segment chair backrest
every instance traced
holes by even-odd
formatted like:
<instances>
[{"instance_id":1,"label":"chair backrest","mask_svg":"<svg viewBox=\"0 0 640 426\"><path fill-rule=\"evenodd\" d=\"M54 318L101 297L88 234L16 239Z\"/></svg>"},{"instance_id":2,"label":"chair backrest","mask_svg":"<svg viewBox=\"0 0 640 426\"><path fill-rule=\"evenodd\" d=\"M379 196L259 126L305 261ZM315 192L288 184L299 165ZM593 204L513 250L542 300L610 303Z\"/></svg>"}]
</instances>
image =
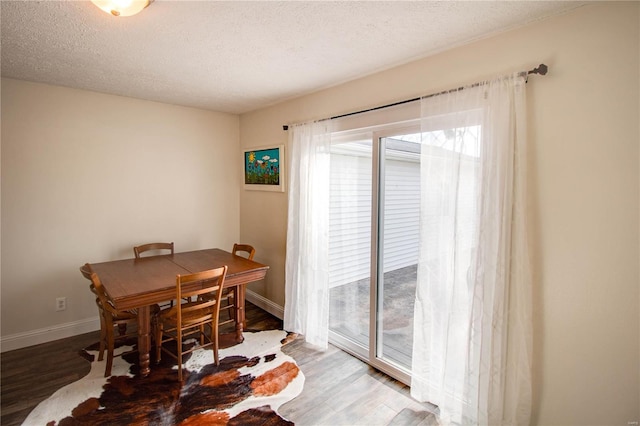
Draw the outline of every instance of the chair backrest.
<instances>
[{"instance_id":1,"label":"chair backrest","mask_svg":"<svg viewBox=\"0 0 640 426\"><path fill-rule=\"evenodd\" d=\"M223 286L227 271L227 265L213 269L185 275L177 275L176 282L176 300L180 300L183 298L189 298L197 301L186 304L177 303L174 308L177 312L178 323L181 323L181 316L192 311L209 311L210 313L203 316L201 320L205 322L208 318L216 321L218 317ZM190 285L196 282L200 282L200 285L196 286ZM197 297L205 294L210 297Z\"/></svg>"},{"instance_id":2,"label":"chair backrest","mask_svg":"<svg viewBox=\"0 0 640 426\"><path fill-rule=\"evenodd\" d=\"M170 254L174 254L174 243L173 242L169 243L150 243L137 246L133 247L135 258L139 259L141 254L148 251L157 250L170 250Z\"/></svg>"},{"instance_id":3,"label":"chair backrest","mask_svg":"<svg viewBox=\"0 0 640 426\"><path fill-rule=\"evenodd\" d=\"M101 301L91 276L93 273L90 263L86 263L86 264L79 268L81 273L84 277L91 282L90 287L90 291L96 295L96 303L101 311L103 310Z\"/></svg>"},{"instance_id":4,"label":"chair backrest","mask_svg":"<svg viewBox=\"0 0 640 426\"><path fill-rule=\"evenodd\" d=\"M91 281L91 275L93 272L93 271L90 264L88 263L86 263L86 264L79 268L81 273L87 280Z\"/></svg>"},{"instance_id":5,"label":"chair backrest","mask_svg":"<svg viewBox=\"0 0 640 426\"><path fill-rule=\"evenodd\" d=\"M244 252L248 254L247 258L252 261L255 254L255 250L251 245L245 244L234 244L232 254L236 255L240 252Z\"/></svg>"},{"instance_id":6,"label":"chair backrest","mask_svg":"<svg viewBox=\"0 0 640 426\"><path fill-rule=\"evenodd\" d=\"M92 269L88 263L79 268L84 277L91 281L90 289L96 296L96 303L100 309L114 315L118 315L118 312L110 301L98 276Z\"/></svg>"}]
</instances>

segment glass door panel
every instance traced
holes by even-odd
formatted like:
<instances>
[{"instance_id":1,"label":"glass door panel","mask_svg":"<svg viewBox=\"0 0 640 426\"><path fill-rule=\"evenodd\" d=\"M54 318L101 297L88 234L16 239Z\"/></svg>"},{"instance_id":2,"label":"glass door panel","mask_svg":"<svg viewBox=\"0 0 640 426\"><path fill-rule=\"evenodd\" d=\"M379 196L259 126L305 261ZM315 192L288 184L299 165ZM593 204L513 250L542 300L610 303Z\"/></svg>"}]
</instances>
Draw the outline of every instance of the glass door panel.
<instances>
[{"instance_id":1,"label":"glass door panel","mask_svg":"<svg viewBox=\"0 0 640 426\"><path fill-rule=\"evenodd\" d=\"M372 140L368 139L334 144L331 151L330 194L329 261L330 300L329 319L329 328L332 335L340 339L352 351L363 357L368 357L370 329L370 301L371 253L372 239L371 235L372 205Z\"/></svg>"},{"instance_id":2,"label":"glass door panel","mask_svg":"<svg viewBox=\"0 0 640 426\"><path fill-rule=\"evenodd\" d=\"M376 357L402 368L409 370L411 366L411 361L413 334L413 318L419 244L420 194L420 150L419 135L405 135L380 139L379 231L379 241L378 266L379 264L377 296L377 336Z\"/></svg>"}]
</instances>

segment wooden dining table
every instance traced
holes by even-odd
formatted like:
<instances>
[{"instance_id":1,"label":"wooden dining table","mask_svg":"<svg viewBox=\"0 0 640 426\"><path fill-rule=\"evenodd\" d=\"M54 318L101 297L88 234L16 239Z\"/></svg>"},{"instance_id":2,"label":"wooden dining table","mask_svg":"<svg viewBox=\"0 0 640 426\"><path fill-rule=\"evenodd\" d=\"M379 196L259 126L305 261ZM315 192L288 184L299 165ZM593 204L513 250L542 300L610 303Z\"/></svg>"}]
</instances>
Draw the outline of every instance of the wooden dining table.
<instances>
[{"instance_id":1,"label":"wooden dining table","mask_svg":"<svg viewBox=\"0 0 640 426\"><path fill-rule=\"evenodd\" d=\"M150 333L151 329L151 305L175 299L176 294L176 276L217 268L226 265L228 268L223 288L235 288L236 297L235 306L235 342L240 343L243 339L242 333L245 322L245 292L246 284L263 279L269 266L241 257L220 249L215 248L171 254L96 263L91 264L92 269L100 278L106 292L118 310L129 310L136 309L138 313L138 344L140 375L147 376L150 371L149 367L151 343Z\"/></svg>"}]
</instances>

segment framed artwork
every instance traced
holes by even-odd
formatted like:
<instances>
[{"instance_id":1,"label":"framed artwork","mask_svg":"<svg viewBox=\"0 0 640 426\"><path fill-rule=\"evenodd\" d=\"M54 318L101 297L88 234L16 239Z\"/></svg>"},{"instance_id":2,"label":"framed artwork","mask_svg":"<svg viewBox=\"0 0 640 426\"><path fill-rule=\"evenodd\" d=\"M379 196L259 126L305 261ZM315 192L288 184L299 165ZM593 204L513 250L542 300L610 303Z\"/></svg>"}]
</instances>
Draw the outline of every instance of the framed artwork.
<instances>
[{"instance_id":1,"label":"framed artwork","mask_svg":"<svg viewBox=\"0 0 640 426\"><path fill-rule=\"evenodd\" d=\"M244 188L248 190L257 190L279 192L284 192L284 145L268 148L257 148L244 150Z\"/></svg>"}]
</instances>

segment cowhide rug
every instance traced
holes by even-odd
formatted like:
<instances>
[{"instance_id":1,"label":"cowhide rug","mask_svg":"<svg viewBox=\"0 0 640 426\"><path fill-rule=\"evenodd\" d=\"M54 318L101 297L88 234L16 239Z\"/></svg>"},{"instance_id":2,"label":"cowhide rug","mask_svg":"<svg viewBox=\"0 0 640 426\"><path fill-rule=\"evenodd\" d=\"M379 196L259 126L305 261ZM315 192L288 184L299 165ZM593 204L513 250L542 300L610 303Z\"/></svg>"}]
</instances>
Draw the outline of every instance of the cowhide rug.
<instances>
[{"instance_id":1,"label":"cowhide rug","mask_svg":"<svg viewBox=\"0 0 640 426\"><path fill-rule=\"evenodd\" d=\"M28 425L226 425L293 425L276 413L280 405L296 397L302 390L305 378L292 358L282 353L281 348L287 337L287 332L275 330L254 333L244 332L245 340L241 344L219 351L220 365L214 366L212 350L198 349L182 364L185 369L183 387L177 380L177 365L171 357L165 355L159 365L152 359L150 376L144 378L136 377L137 353L115 358L111 377L103 378L105 362L92 361L90 373L85 377L58 390L48 399L39 404L29 415L23 424ZM97 360L97 351L86 350L88 354ZM132 347L120 347L122 351L128 351Z\"/></svg>"}]
</instances>

